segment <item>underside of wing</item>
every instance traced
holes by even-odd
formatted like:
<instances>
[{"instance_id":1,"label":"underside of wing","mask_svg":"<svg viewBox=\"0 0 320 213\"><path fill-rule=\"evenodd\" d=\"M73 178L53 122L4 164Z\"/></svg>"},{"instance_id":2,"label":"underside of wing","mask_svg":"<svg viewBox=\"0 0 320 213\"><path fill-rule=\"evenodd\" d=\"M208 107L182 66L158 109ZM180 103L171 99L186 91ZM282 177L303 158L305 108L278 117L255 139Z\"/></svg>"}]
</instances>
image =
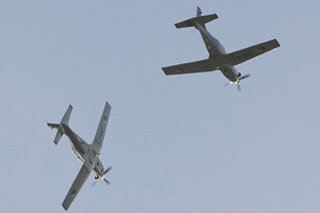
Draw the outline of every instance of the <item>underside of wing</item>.
<instances>
[{"instance_id":1,"label":"underside of wing","mask_svg":"<svg viewBox=\"0 0 320 213\"><path fill-rule=\"evenodd\" d=\"M89 176L91 171L89 171L85 165L83 165L77 176L72 185L62 204L62 205L65 210L69 210L68 209L77 195L80 190L85 182Z\"/></svg>"},{"instance_id":2,"label":"underside of wing","mask_svg":"<svg viewBox=\"0 0 320 213\"><path fill-rule=\"evenodd\" d=\"M110 103L106 102L99 124L94 140L92 144L92 148L94 149L96 153L100 153L100 149L101 150L104 138L107 127L107 125L111 109Z\"/></svg>"},{"instance_id":3,"label":"underside of wing","mask_svg":"<svg viewBox=\"0 0 320 213\"><path fill-rule=\"evenodd\" d=\"M165 73L166 75L185 74L189 73L206 72L215 70L213 64L210 59L205 59L207 60L202 60L193 62L175 65L166 67L162 67L162 69Z\"/></svg>"},{"instance_id":4,"label":"underside of wing","mask_svg":"<svg viewBox=\"0 0 320 213\"><path fill-rule=\"evenodd\" d=\"M241 50L230 53L226 55L227 63L232 66L237 65L253 58L260 55L265 53L271 50L280 46L279 42L275 39L255 45Z\"/></svg>"}]
</instances>

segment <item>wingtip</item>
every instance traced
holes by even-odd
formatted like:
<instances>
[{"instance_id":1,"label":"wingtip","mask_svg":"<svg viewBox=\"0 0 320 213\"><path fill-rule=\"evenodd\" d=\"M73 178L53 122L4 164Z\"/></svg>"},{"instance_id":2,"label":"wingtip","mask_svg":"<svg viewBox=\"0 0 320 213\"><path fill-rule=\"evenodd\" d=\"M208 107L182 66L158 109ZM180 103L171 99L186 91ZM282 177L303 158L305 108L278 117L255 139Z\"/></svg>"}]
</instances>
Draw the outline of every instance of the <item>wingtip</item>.
<instances>
[{"instance_id":1,"label":"wingtip","mask_svg":"<svg viewBox=\"0 0 320 213\"><path fill-rule=\"evenodd\" d=\"M65 210L66 212L68 210L67 206L64 206L62 203L62 206Z\"/></svg>"},{"instance_id":2,"label":"wingtip","mask_svg":"<svg viewBox=\"0 0 320 213\"><path fill-rule=\"evenodd\" d=\"M273 39L274 40L272 40L277 48L278 46L279 48L280 44L277 39Z\"/></svg>"},{"instance_id":3,"label":"wingtip","mask_svg":"<svg viewBox=\"0 0 320 213\"><path fill-rule=\"evenodd\" d=\"M106 99L106 104L111 110L111 106L107 100Z\"/></svg>"},{"instance_id":4,"label":"wingtip","mask_svg":"<svg viewBox=\"0 0 320 213\"><path fill-rule=\"evenodd\" d=\"M166 67L161 67L161 68L165 75L169 75L168 74L166 71Z\"/></svg>"},{"instance_id":5,"label":"wingtip","mask_svg":"<svg viewBox=\"0 0 320 213\"><path fill-rule=\"evenodd\" d=\"M47 126L52 129L53 129L52 123L47 122Z\"/></svg>"}]
</instances>

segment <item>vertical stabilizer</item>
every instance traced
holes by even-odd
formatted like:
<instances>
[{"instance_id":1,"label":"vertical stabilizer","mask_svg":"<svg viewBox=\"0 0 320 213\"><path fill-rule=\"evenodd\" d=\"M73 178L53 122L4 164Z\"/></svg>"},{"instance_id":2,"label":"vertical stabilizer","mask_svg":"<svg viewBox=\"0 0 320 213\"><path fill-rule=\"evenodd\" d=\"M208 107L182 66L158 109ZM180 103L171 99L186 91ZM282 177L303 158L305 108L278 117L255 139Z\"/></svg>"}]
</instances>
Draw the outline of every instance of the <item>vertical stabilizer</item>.
<instances>
[{"instance_id":1,"label":"vertical stabilizer","mask_svg":"<svg viewBox=\"0 0 320 213\"><path fill-rule=\"evenodd\" d=\"M197 7L197 17L201 16L202 12L201 8L198 6Z\"/></svg>"}]
</instances>

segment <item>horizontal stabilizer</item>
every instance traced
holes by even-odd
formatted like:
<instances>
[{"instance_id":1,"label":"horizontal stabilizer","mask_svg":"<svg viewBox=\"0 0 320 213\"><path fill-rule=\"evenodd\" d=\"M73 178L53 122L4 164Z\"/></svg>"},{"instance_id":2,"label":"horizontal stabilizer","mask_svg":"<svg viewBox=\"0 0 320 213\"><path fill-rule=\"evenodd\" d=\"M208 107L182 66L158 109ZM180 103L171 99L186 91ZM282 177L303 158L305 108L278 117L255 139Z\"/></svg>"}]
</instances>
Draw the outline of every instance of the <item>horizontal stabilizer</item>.
<instances>
[{"instance_id":1,"label":"horizontal stabilizer","mask_svg":"<svg viewBox=\"0 0 320 213\"><path fill-rule=\"evenodd\" d=\"M54 143L57 145L63 134L63 132L61 130L60 124L52 123L47 123L47 125L53 129L57 129L58 130L54 139Z\"/></svg>"},{"instance_id":2,"label":"horizontal stabilizer","mask_svg":"<svg viewBox=\"0 0 320 213\"><path fill-rule=\"evenodd\" d=\"M63 135L63 133L59 128L58 130L55 137L54 142L56 145L57 145Z\"/></svg>"},{"instance_id":3,"label":"horizontal stabilizer","mask_svg":"<svg viewBox=\"0 0 320 213\"><path fill-rule=\"evenodd\" d=\"M58 129L60 125L61 124L51 123L47 123L47 125L53 129Z\"/></svg>"},{"instance_id":4,"label":"horizontal stabilizer","mask_svg":"<svg viewBox=\"0 0 320 213\"><path fill-rule=\"evenodd\" d=\"M69 119L73 108L71 104L70 104L61 121L61 124L65 124L68 125Z\"/></svg>"},{"instance_id":5,"label":"horizontal stabilizer","mask_svg":"<svg viewBox=\"0 0 320 213\"><path fill-rule=\"evenodd\" d=\"M176 24L175 23L176 28L182 28L195 26L195 23L197 23L201 25L203 25L209 22L218 18L217 14L210 14L212 15L199 16L183 21Z\"/></svg>"},{"instance_id":6,"label":"horizontal stabilizer","mask_svg":"<svg viewBox=\"0 0 320 213\"><path fill-rule=\"evenodd\" d=\"M73 109L72 105L69 105L69 106L62 119L60 123L61 124L51 123L47 123L47 125L53 129L57 129L58 130L55 137L54 142L57 145L63 135L64 130L63 125L68 126L68 124L72 110Z\"/></svg>"}]
</instances>

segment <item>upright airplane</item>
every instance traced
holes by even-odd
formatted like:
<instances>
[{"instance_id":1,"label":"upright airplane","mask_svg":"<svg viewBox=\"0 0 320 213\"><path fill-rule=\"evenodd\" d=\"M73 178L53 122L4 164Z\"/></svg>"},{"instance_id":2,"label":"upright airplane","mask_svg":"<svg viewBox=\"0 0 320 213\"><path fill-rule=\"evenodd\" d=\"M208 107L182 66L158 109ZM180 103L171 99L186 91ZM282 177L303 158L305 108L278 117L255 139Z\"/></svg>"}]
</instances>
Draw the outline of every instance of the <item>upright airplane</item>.
<instances>
[{"instance_id":1,"label":"upright airplane","mask_svg":"<svg viewBox=\"0 0 320 213\"><path fill-rule=\"evenodd\" d=\"M202 12L198 6L197 8L197 16L193 18L183 21L179 23L175 24L176 28L195 27L200 33L203 39L207 49L209 53L209 58L204 60L170 66L162 68L166 75L184 74L189 73L206 72L211 71L220 70L223 74L230 82L230 84L237 84L239 91L240 89L240 80L247 78L251 75L248 74L241 77L241 73L236 70L234 66L244 62L269 51L280 46L279 42L275 39L268 41L243 49L227 54L223 45L214 37L207 31L205 24L209 22L218 18L216 14L201 16Z\"/></svg>"},{"instance_id":2,"label":"upright airplane","mask_svg":"<svg viewBox=\"0 0 320 213\"><path fill-rule=\"evenodd\" d=\"M73 108L70 104L64 115L60 123L61 124L53 123L48 123L48 126L54 129L58 129L55 137L54 142L57 145L64 133L70 140L72 145L72 149L78 159L80 159L83 164L78 174L71 187L62 204L63 208L68 211L68 209L80 190L92 171L96 174L95 180L104 180L107 184L111 184L106 178L105 180L105 176L111 169L111 167L104 169L103 165L99 159L99 157L103 142L107 126L109 115L111 110L111 106L106 102L99 124L98 128L93 141L92 144L89 144L72 131L68 123Z\"/></svg>"}]
</instances>

